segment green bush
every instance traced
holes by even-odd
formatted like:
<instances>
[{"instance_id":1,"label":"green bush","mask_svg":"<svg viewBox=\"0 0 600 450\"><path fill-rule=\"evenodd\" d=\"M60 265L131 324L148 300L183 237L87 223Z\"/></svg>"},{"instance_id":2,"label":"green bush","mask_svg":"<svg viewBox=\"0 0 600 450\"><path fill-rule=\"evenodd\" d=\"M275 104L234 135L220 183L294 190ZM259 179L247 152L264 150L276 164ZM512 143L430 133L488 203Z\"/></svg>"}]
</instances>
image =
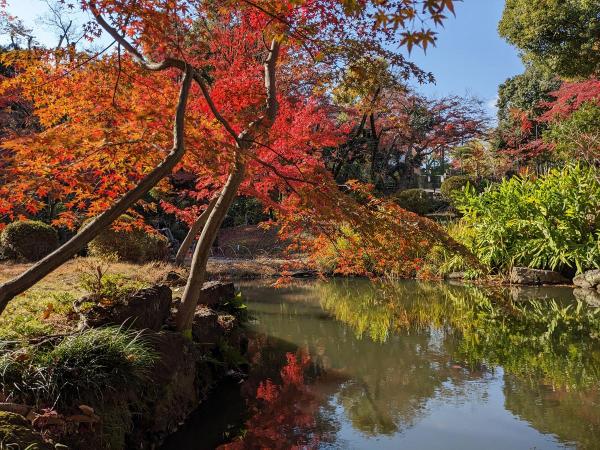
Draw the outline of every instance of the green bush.
<instances>
[{"instance_id":1,"label":"green bush","mask_svg":"<svg viewBox=\"0 0 600 450\"><path fill-rule=\"evenodd\" d=\"M0 236L0 246L3 247L2 254L25 259L29 261L37 261L55 250L59 246L58 233L52 227L42 222L36 221L17 221L10 224L5 228Z\"/></svg>"},{"instance_id":2,"label":"green bush","mask_svg":"<svg viewBox=\"0 0 600 450\"><path fill-rule=\"evenodd\" d=\"M90 256L99 257L106 257L114 254L118 259L133 262L143 262L155 260L163 260L167 258L169 254L169 243L167 238L159 234L149 233L147 231L135 228L128 230L115 230L112 228L108 228L101 233L93 240L88 245L88 251ZM130 216L122 216L120 221L126 223L134 221Z\"/></svg>"},{"instance_id":3,"label":"green bush","mask_svg":"<svg viewBox=\"0 0 600 450\"><path fill-rule=\"evenodd\" d=\"M109 327L89 330L67 337L54 347L34 347L6 353L0 357L0 386L4 394L21 402L31 402L51 405L56 403L65 406L72 406L74 402L87 401L99 398L109 390L134 388L142 382L155 361L155 355L141 338L139 332L126 331L116 327Z\"/></svg>"},{"instance_id":4,"label":"green bush","mask_svg":"<svg viewBox=\"0 0 600 450\"><path fill-rule=\"evenodd\" d=\"M445 179L442 184L440 190L441 193L444 198L452 204L456 193L461 191L468 185L475 186L475 182L471 177L467 176L459 175L461 176L451 176Z\"/></svg>"},{"instance_id":5,"label":"green bush","mask_svg":"<svg viewBox=\"0 0 600 450\"><path fill-rule=\"evenodd\" d=\"M408 190L401 191L394 195L394 201L402 208L420 215L424 215L432 213L440 209L445 203L434 198L432 194L420 189L406 189Z\"/></svg>"},{"instance_id":6,"label":"green bush","mask_svg":"<svg viewBox=\"0 0 600 450\"><path fill-rule=\"evenodd\" d=\"M514 265L526 266L534 268L558 270L575 269L579 272L600 266L600 174L597 168L581 165L573 165L560 169L554 169L545 176L536 178L530 176L516 177L486 189L483 193L479 194L471 187L455 196L456 206L463 215L463 224L474 230L470 234L472 250L486 264L494 268L507 269Z\"/></svg>"}]
</instances>

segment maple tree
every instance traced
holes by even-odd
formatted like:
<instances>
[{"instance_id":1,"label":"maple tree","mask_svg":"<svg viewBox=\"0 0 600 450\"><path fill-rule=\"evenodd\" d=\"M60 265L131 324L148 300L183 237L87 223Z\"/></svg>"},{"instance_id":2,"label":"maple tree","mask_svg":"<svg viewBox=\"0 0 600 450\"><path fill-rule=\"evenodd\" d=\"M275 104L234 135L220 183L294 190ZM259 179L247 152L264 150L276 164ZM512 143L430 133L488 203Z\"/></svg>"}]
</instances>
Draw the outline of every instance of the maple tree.
<instances>
[{"instance_id":1,"label":"maple tree","mask_svg":"<svg viewBox=\"0 0 600 450\"><path fill-rule=\"evenodd\" d=\"M517 109L512 110L514 123L510 126L506 126L500 130L505 146L500 150L527 160L541 157L559 159L583 159L592 162L597 161L599 153L598 137L600 133L597 126L597 112L600 100L600 81L595 79L573 82L562 82L558 88L548 93L547 98L536 103L534 112Z\"/></svg>"},{"instance_id":2,"label":"maple tree","mask_svg":"<svg viewBox=\"0 0 600 450\"><path fill-rule=\"evenodd\" d=\"M590 79L585 81L575 82L566 82L557 90L550 94L555 98L551 101L543 103L547 110L540 116L540 120L548 124L550 129L544 134L544 143L552 148L560 158L568 160L573 158L585 160L592 164L597 164L600 160L600 129L598 120L600 116L600 79Z\"/></svg>"},{"instance_id":3,"label":"maple tree","mask_svg":"<svg viewBox=\"0 0 600 450\"><path fill-rule=\"evenodd\" d=\"M296 204L296 208L287 208L294 213L280 216L281 234L292 241L301 249L309 254L314 265L320 267L325 260L334 272L343 275L354 275L374 277L385 275L402 278L413 278L423 265L423 259L434 245L441 245L451 253L461 255L475 267L480 266L470 251L450 237L441 226L431 220L400 208L392 199L376 197L372 186L353 181L349 181L346 186L349 192L341 192L335 183L321 183L318 189L305 189L302 196L290 197L287 201Z\"/></svg>"},{"instance_id":4,"label":"maple tree","mask_svg":"<svg viewBox=\"0 0 600 450\"><path fill-rule=\"evenodd\" d=\"M13 64L24 63L14 84L32 97L45 130L28 142L46 150L38 172L45 167L53 168L18 193L36 188L39 198L53 191L79 199L68 206L85 208L88 214L101 213L68 242L20 276L0 286L0 307L65 261L149 191L183 159L188 146L201 163L225 165L226 180L202 230L177 320L179 330L189 330L212 241L229 207L250 170L251 161L260 160L259 166L274 172L278 170L259 149L272 151L271 158L286 159L286 154L274 156L277 121L285 101L296 98L292 106L311 104L309 99L319 88L323 93L340 75L340 69L359 55L388 60L400 76L427 77L399 53L389 50L393 44L427 47L435 41L435 32L414 27L427 19L440 24L447 11L453 12L452 0L404 0L400 2L312 0L281 2L259 1L230 1L220 2L163 0L159 1L83 0L79 6L93 14L96 22L85 25L88 39L98 36L101 28L115 41L120 52L104 55L65 55L41 51L33 58L22 57ZM7 145L33 169L24 141L16 141ZM159 111L176 108L174 132L167 131L169 119ZM275 183L297 192L288 174ZM4 206L10 215L25 196ZM310 160L310 153L292 158L294 170L299 161ZM72 167L82 162L80 176L73 177ZM66 99L65 92L75 92L78 103ZM68 225L72 208L61 217ZM52 185L50 191L39 190L43 183ZM172 151L163 150L172 136ZM251 187L267 192L267 187L255 184ZM318 180L325 172L314 170ZM15 172L15 180L26 176Z\"/></svg>"},{"instance_id":5,"label":"maple tree","mask_svg":"<svg viewBox=\"0 0 600 450\"><path fill-rule=\"evenodd\" d=\"M429 158L444 159L452 148L483 136L487 126L486 117L479 102L473 99L450 97L438 99L430 99L417 94L401 84L395 83L390 86L377 89L360 121L355 120L356 124L350 133L347 141L330 152L327 156L327 162L338 182L354 178L374 184L381 191L392 185L395 189L410 187L416 184L415 176L417 172Z\"/></svg>"}]
</instances>

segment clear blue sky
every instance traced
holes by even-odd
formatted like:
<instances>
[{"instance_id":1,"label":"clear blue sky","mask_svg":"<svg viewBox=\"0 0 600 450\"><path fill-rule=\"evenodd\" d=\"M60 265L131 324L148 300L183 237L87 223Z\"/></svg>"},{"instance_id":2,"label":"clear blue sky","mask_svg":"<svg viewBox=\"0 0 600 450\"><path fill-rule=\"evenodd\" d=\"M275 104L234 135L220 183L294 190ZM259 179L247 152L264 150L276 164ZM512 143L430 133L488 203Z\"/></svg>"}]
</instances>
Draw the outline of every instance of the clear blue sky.
<instances>
[{"instance_id":1,"label":"clear blue sky","mask_svg":"<svg viewBox=\"0 0 600 450\"><path fill-rule=\"evenodd\" d=\"M456 17L450 17L439 31L437 47L427 49L426 55L419 49L413 51L411 58L423 69L433 73L437 84L422 86L417 88L428 95L439 96L451 94L463 95L468 94L480 98L491 106L495 101L498 85L507 78L523 72L524 68L518 56L517 50L505 42L497 33L497 28L504 6L504 0L465 0L456 4Z\"/></svg>"},{"instance_id":2,"label":"clear blue sky","mask_svg":"<svg viewBox=\"0 0 600 450\"><path fill-rule=\"evenodd\" d=\"M425 70L433 73L437 81L435 85L418 86L417 89L428 95L437 97L451 94L462 95L473 95L485 101L492 112L498 86L507 78L522 72L523 68L516 50L503 41L497 34L497 27L504 5L504 0L465 0L456 4L456 17L449 17L439 32L437 47L429 48L426 55L418 48L409 57ZM35 18L43 13L43 4L38 0L9 0L9 12L20 17L29 26L35 29L41 41L54 42L55 38L50 34L39 29L35 22Z\"/></svg>"}]
</instances>

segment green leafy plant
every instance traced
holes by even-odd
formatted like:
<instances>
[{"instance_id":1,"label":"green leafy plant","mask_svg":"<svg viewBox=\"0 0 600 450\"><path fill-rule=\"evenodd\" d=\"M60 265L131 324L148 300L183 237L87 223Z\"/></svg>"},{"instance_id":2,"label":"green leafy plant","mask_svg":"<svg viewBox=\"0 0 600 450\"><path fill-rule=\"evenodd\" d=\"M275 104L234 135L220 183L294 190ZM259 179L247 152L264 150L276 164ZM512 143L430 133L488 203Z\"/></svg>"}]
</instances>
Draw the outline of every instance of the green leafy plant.
<instances>
[{"instance_id":1,"label":"green leafy plant","mask_svg":"<svg viewBox=\"0 0 600 450\"><path fill-rule=\"evenodd\" d=\"M463 224L472 229L471 249L485 264L498 269L507 269L516 264L534 268L560 270L572 269L578 272L600 266L600 175L595 167L583 165L571 165L564 168L551 170L547 175L537 178L530 176L515 177L490 187L480 194L470 187L455 196L457 208L463 215Z\"/></svg>"},{"instance_id":2,"label":"green leafy plant","mask_svg":"<svg viewBox=\"0 0 600 450\"><path fill-rule=\"evenodd\" d=\"M477 260L477 258L466 258L464 253L452 251L439 244L432 247L424 258L424 263L419 272L419 277L424 278L444 278L448 275L454 272L462 272L465 279L476 279L488 274L489 270L484 264L474 264L473 259ZM474 237L472 228L466 226L462 220L457 220L444 225L449 236L457 242L463 245L468 249L473 248Z\"/></svg>"}]
</instances>

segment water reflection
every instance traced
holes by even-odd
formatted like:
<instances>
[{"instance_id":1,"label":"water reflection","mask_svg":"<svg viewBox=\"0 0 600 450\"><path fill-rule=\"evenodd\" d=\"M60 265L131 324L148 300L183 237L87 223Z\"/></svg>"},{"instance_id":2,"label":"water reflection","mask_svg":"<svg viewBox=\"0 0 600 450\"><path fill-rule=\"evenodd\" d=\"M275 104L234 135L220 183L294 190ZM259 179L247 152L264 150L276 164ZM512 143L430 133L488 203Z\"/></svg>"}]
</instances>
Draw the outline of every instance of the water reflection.
<instances>
[{"instance_id":1,"label":"water reflection","mask_svg":"<svg viewBox=\"0 0 600 450\"><path fill-rule=\"evenodd\" d=\"M258 285L243 286L254 321L248 356L254 367L241 389L247 408L240 435L222 448L234 449L277 448L306 448L515 449L597 448L600 441L599 355L598 340L600 313L574 301L570 290L517 291L411 282L378 285L359 281L335 281L326 283L304 284L278 290ZM198 448L192 441L180 448Z\"/></svg>"},{"instance_id":2,"label":"water reflection","mask_svg":"<svg viewBox=\"0 0 600 450\"><path fill-rule=\"evenodd\" d=\"M354 285L343 282L316 285L322 307L339 320L349 325L359 338L366 335L379 342L385 342L390 334L397 334L406 330L418 333L433 329L456 338L454 356L472 364L502 365L507 371L526 377L543 377L552 384L570 389L597 385L600 378L600 309L573 299L571 290L563 288L505 288L485 289L474 286L455 286L445 283L426 283L412 282Z\"/></svg>"}]
</instances>

